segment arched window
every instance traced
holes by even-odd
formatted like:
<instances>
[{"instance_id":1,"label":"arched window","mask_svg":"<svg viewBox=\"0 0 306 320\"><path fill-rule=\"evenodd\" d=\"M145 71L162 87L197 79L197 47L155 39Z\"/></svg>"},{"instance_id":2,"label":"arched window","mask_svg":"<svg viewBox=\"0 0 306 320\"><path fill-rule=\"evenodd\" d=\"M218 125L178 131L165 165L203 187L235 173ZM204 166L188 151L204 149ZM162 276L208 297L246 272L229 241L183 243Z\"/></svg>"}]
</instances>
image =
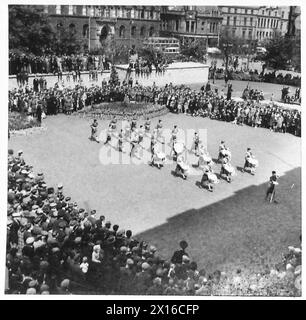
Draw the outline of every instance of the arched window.
<instances>
[{"instance_id":1,"label":"arched window","mask_svg":"<svg viewBox=\"0 0 306 320\"><path fill-rule=\"evenodd\" d=\"M140 34L141 36L145 36L146 29L145 26L142 26L140 30Z\"/></svg>"},{"instance_id":2,"label":"arched window","mask_svg":"<svg viewBox=\"0 0 306 320\"><path fill-rule=\"evenodd\" d=\"M131 36L134 36L132 37L136 36L136 26L132 26L131 31Z\"/></svg>"},{"instance_id":3,"label":"arched window","mask_svg":"<svg viewBox=\"0 0 306 320\"><path fill-rule=\"evenodd\" d=\"M89 34L89 28L88 24L84 24L83 27L83 37L84 37L88 38Z\"/></svg>"},{"instance_id":4,"label":"arched window","mask_svg":"<svg viewBox=\"0 0 306 320\"><path fill-rule=\"evenodd\" d=\"M119 29L119 37L124 38L125 38L125 28L122 24Z\"/></svg>"},{"instance_id":5,"label":"arched window","mask_svg":"<svg viewBox=\"0 0 306 320\"><path fill-rule=\"evenodd\" d=\"M154 27L152 27L154 26L150 27L149 32L149 37L155 36L154 35Z\"/></svg>"},{"instance_id":6,"label":"arched window","mask_svg":"<svg viewBox=\"0 0 306 320\"><path fill-rule=\"evenodd\" d=\"M72 36L73 35L76 33L76 29L74 24L72 22L69 26L69 32Z\"/></svg>"}]
</instances>

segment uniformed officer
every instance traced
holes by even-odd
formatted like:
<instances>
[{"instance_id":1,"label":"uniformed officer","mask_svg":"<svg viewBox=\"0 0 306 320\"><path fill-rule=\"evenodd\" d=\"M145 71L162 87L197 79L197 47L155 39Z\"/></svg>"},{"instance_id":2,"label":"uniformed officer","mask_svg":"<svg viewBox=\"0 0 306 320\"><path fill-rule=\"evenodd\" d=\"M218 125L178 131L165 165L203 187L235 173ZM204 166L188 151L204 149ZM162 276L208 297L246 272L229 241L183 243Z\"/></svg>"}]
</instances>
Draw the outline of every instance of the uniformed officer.
<instances>
[{"instance_id":1,"label":"uniformed officer","mask_svg":"<svg viewBox=\"0 0 306 320\"><path fill-rule=\"evenodd\" d=\"M269 185L268 189L266 193L266 200L269 199L270 204L274 198L274 203L278 203L275 199L275 193L276 185L278 185L277 179L279 178L276 173L276 171L272 171L272 175L269 180Z\"/></svg>"},{"instance_id":2,"label":"uniformed officer","mask_svg":"<svg viewBox=\"0 0 306 320\"><path fill-rule=\"evenodd\" d=\"M147 118L145 124L145 130L147 133L151 130L150 129L151 122L149 118Z\"/></svg>"},{"instance_id":3,"label":"uniformed officer","mask_svg":"<svg viewBox=\"0 0 306 320\"><path fill-rule=\"evenodd\" d=\"M194 134L194 145L195 155L198 156L199 149L199 145L200 141L199 135L196 131Z\"/></svg>"},{"instance_id":4,"label":"uniformed officer","mask_svg":"<svg viewBox=\"0 0 306 320\"><path fill-rule=\"evenodd\" d=\"M123 150L123 129L121 129L118 136L118 148L119 152L122 152Z\"/></svg>"},{"instance_id":5,"label":"uniformed officer","mask_svg":"<svg viewBox=\"0 0 306 320\"><path fill-rule=\"evenodd\" d=\"M107 132L106 142L105 140L104 145L109 144L109 143L111 140L112 129L112 125L110 122Z\"/></svg>"},{"instance_id":6,"label":"uniformed officer","mask_svg":"<svg viewBox=\"0 0 306 320\"><path fill-rule=\"evenodd\" d=\"M94 119L94 120L90 127L91 127L91 140L95 141L99 143L99 141L97 137L97 131L98 123L96 119Z\"/></svg>"}]
</instances>

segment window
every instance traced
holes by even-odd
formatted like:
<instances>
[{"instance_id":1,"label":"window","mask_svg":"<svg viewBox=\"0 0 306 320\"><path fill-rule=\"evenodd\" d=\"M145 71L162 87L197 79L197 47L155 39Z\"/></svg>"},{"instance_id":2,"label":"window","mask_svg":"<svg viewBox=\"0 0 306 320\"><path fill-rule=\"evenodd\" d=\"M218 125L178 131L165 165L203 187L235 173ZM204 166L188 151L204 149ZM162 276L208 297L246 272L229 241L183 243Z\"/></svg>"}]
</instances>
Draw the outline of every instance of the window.
<instances>
[{"instance_id":1,"label":"window","mask_svg":"<svg viewBox=\"0 0 306 320\"><path fill-rule=\"evenodd\" d=\"M233 25L236 26L237 17L234 17Z\"/></svg>"},{"instance_id":2,"label":"window","mask_svg":"<svg viewBox=\"0 0 306 320\"><path fill-rule=\"evenodd\" d=\"M193 20L191 23L191 31L193 34L194 31L194 27L195 23Z\"/></svg>"},{"instance_id":3,"label":"window","mask_svg":"<svg viewBox=\"0 0 306 320\"><path fill-rule=\"evenodd\" d=\"M87 14L86 6L83 5L82 8L82 15L86 16Z\"/></svg>"},{"instance_id":4,"label":"window","mask_svg":"<svg viewBox=\"0 0 306 320\"><path fill-rule=\"evenodd\" d=\"M282 11L281 17L284 18L285 13L286 12Z\"/></svg>"},{"instance_id":5,"label":"window","mask_svg":"<svg viewBox=\"0 0 306 320\"><path fill-rule=\"evenodd\" d=\"M186 32L189 32L189 21L186 21Z\"/></svg>"},{"instance_id":6,"label":"window","mask_svg":"<svg viewBox=\"0 0 306 320\"><path fill-rule=\"evenodd\" d=\"M262 10L262 15L264 15L264 10Z\"/></svg>"},{"instance_id":7,"label":"window","mask_svg":"<svg viewBox=\"0 0 306 320\"><path fill-rule=\"evenodd\" d=\"M175 29L177 32L179 29L179 20L176 20ZM202 24L203 24L203 23L202 22Z\"/></svg>"},{"instance_id":8,"label":"window","mask_svg":"<svg viewBox=\"0 0 306 320\"><path fill-rule=\"evenodd\" d=\"M250 20L250 25L253 26L253 17L251 17Z\"/></svg>"},{"instance_id":9,"label":"window","mask_svg":"<svg viewBox=\"0 0 306 320\"><path fill-rule=\"evenodd\" d=\"M268 32L266 32L266 37L268 37Z\"/></svg>"},{"instance_id":10,"label":"window","mask_svg":"<svg viewBox=\"0 0 306 320\"><path fill-rule=\"evenodd\" d=\"M275 18L277 15L277 11L275 11L274 14Z\"/></svg>"},{"instance_id":11,"label":"window","mask_svg":"<svg viewBox=\"0 0 306 320\"><path fill-rule=\"evenodd\" d=\"M203 20L202 25L203 27L205 23L205 22Z\"/></svg>"},{"instance_id":12,"label":"window","mask_svg":"<svg viewBox=\"0 0 306 320\"><path fill-rule=\"evenodd\" d=\"M269 11L269 16L271 16L271 11Z\"/></svg>"},{"instance_id":13,"label":"window","mask_svg":"<svg viewBox=\"0 0 306 320\"><path fill-rule=\"evenodd\" d=\"M230 25L230 16L228 16L227 19L227 25Z\"/></svg>"},{"instance_id":14,"label":"window","mask_svg":"<svg viewBox=\"0 0 306 320\"><path fill-rule=\"evenodd\" d=\"M84 37L88 38L89 34L89 28L88 24L84 24L83 27L83 37Z\"/></svg>"},{"instance_id":15,"label":"window","mask_svg":"<svg viewBox=\"0 0 306 320\"><path fill-rule=\"evenodd\" d=\"M150 12L150 19L153 19L154 15L154 11L152 9Z\"/></svg>"},{"instance_id":16,"label":"window","mask_svg":"<svg viewBox=\"0 0 306 320\"><path fill-rule=\"evenodd\" d=\"M245 16L244 20L244 24L246 27L247 23L247 18Z\"/></svg>"},{"instance_id":17,"label":"window","mask_svg":"<svg viewBox=\"0 0 306 320\"><path fill-rule=\"evenodd\" d=\"M232 37L235 37L235 31L237 30L233 29L232 30Z\"/></svg>"},{"instance_id":18,"label":"window","mask_svg":"<svg viewBox=\"0 0 306 320\"><path fill-rule=\"evenodd\" d=\"M125 38L125 28L122 24L119 29L119 37L124 38Z\"/></svg>"},{"instance_id":19,"label":"window","mask_svg":"<svg viewBox=\"0 0 306 320\"><path fill-rule=\"evenodd\" d=\"M131 36L135 37L136 35L136 26L132 26L131 31Z\"/></svg>"},{"instance_id":20,"label":"window","mask_svg":"<svg viewBox=\"0 0 306 320\"><path fill-rule=\"evenodd\" d=\"M153 25L151 28L150 26L149 33L149 37L150 37L154 36L155 32Z\"/></svg>"},{"instance_id":21,"label":"window","mask_svg":"<svg viewBox=\"0 0 306 320\"><path fill-rule=\"evenodd\" d=\"M254 12L252 8L251 13L253 16L253 12Z\"/></svg>"},{"instance_id":22,"label":"window","mask_svg":"<svg viewBox=\"0 0 306 320\"><path fill-rule=\"evenodd\" d=\"M47 14L48 14L48 5L45 5L44 8L44 13Z\"/></svg>"},{"instance_id":23,"label":"window","mask_svg":"<svg viewBox=\"0 0 306 320\"><path fill-rule=\"evenodd\" d=\"M61 5L56 5L56 14L61 14Z\"/></svg>"},{"instance_id":24,"label":"window","mask_svg":"<svg viewBox=\"0 0 306 320\"><path fill-rule=\"evenodd\" d=\"M70 35L74 35L76 33L76 29L74 24L72 22L69 26L69 31Z\"/></svg>"},{"instance_id":25,"label":"window","mask_svg":"<svg viewBox=\"0 0 306 320\"><path fill-rule=\"evenodd\" d=\"M248 36L251 40L252 36L252 30L249 30L248 35Z\"/></svg>"},{"instance_id":26,"label":"window","mask_svg":"<svg viewBox=\"0 0 306 320\"><path fill-rule=\"evenodd\" d=\"M270 37L272 37L272 30L270 33Z\"/></svg>"},{"instance_id":27,"label":"window","mask_svg":"<svg viewBox=\"0 0 306 320\"><path fill-rule=\"evenodd\" d=\"M244 29L242 32L242 37L244 40L246 32Z\"/></svg>"},{"instance_id":28,"label":"window","mask_svg":"<svg viewBox=\"0 0 306 320\"><path fill-rule=\"evenodd\" d=\"M69 15L73 15L73 7L74 6L70 5L68 7L68 13Z\"/></svg>"},{"instance_id":29,"label":"window","mask_svg":"<svg viewBox=\"0 0 306 320\"><path fill-rule=\"evenodd\" d=\"M135 10L133 9L132 8L130 12L131 18L135 18Z\"/></svg>"},{"instance_id":30,"label":"window","mask_svg":"<svg viewBox=\"0 0 306 320\"><path fill-rule=\"evenodd\" d=\"M141 10L141 19L144 19L144 10Z\"/></svg>"},{"instance_id":31,"label":"window","mask_svg":"<svg viewBox=\"0 0 306 320\"><path fill-rule=\"evenodd\" d=\"M281 22L280 24L280 28L282 31L283 27L283 22Z\"/></svg>"},{"instance_id":32,"label":"window","mask_svg":"<svg viewBox=\"0 0 306 320\"><path fill-rule=\"evenodd\" d=\"M145 36L146 30L145 26L142 26L140 30L140 34L141 36Z\"/></svg>"}]
</instances>

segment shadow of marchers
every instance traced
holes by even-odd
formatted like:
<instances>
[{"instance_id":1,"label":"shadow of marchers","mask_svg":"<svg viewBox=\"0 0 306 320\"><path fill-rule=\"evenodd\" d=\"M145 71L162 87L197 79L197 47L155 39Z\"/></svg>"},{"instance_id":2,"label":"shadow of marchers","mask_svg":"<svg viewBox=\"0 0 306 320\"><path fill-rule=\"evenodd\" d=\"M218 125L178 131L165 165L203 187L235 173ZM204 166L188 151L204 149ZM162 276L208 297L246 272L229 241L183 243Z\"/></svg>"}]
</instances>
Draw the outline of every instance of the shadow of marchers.
<instances>
[{"instance_id":1,"label":"shadow of marchers","mask_svg":"<svg viewBox=\"0 0 306 320\"><path fill-rule=\"evenodd\" d=\"M137 237L157 247L161 255L165 258L170 258L173 252L177 249L179 241L183 239L189 243L187 250L193 260L197 262L200 268L226 269L227 265L234 265L238 268L250 268L258 271L265 260L271 263L279 263L281 259L281 253L290 245L299 245L299 237L301 233L301 169L297 168L286 172L285 176L280 176L280 184L276 191L276 198L281 200L279 204L270 203L264 199L267 188L267 182L259 185L253 185L236 192L231 196L205 207L197 209L192 208L170 218L163 224L138 234ZM211 197L218 193L219 187L214 193L204 192L203 196ZM200 182L198 180L195 185L199 186ZM291 189L293 182L296 186ZM171 175L176 176L173 170Z\"/></svg>"}]
</instances>

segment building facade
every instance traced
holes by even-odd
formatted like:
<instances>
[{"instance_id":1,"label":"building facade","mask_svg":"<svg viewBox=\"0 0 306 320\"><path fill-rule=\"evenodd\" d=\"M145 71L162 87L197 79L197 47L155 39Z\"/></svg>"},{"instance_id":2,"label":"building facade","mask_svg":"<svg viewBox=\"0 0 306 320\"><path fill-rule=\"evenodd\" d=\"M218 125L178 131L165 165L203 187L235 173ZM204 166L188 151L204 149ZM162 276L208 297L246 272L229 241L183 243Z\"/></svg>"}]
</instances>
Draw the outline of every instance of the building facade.
<instances>
[{"instance_id":1,"label":"building facade","mask_svg":"<svg viewBox=\"0 0 306 320\"><path fill-rule=\"evenodd\" d=\"M48 15L51 22L58 29L63 28L75 34L76 39L82 42L82 50L95 50L101 48L105 40L112 39L117 43L128 48L141 46L145 38L159 35L160 19L160 11L159 7L151 6L101 6L79 5L44 5L44 12Z\"/></svg>"},{"instance_id":2,"label":"building facade","mask_svg":"<svg viewBox=\"0 0 306 320\"><path fill-rule=\"evenodd\" d=\"M221 30L222 18L221 12L218 7L214 6L163 6L161 9L161 21L160 34L163 36L169 36L179 38L183 43L197 39L201 39L205 41L208 46L217 46Z\"/></svg>"},{"instance_id":3,"label":"building facade","mask_svg":"<svg viewBox=\"0 0 306 320\"><path fill-rule=\"evenodd\" d=\"M223 15L222 28L222 32L232 38L237 38L243 40L248 43L257 43L259 44L264 43L265 40L270 39L279 35L285 35L287 31L288 23L289 7L260 7L252 6L254 7L246 6L220 6Z\"/></svg>"}]
</instances>

